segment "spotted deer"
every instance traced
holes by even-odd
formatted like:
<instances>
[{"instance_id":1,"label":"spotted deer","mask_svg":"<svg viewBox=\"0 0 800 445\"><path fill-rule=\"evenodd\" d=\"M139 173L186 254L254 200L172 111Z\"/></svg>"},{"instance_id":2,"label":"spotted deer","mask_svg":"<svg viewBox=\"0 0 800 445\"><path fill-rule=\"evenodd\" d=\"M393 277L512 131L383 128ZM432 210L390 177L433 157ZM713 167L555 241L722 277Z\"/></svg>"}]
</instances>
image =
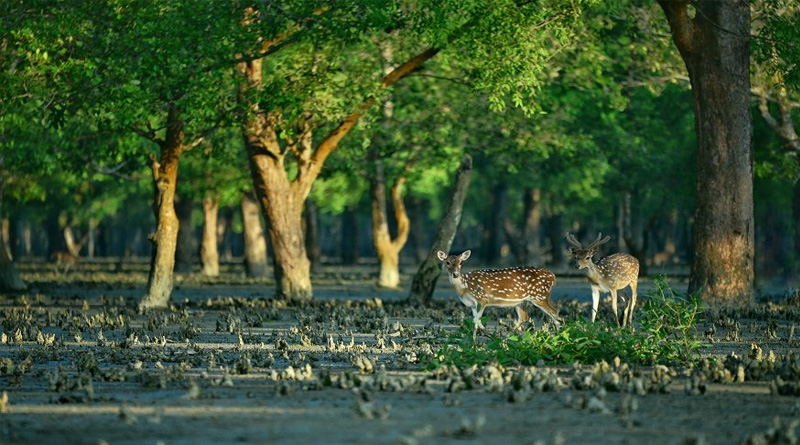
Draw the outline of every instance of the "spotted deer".
<instances>
[{"instance_id":1,"label":"spotted deer","mask_svg":"<svg viewBox=\"0 0 800 445\"><path fill-rule=\"evenodd\" d=\"M576 268L581 269L587 269L588 275L592 290L592 306L591 321L594 322L598 311L600 292L610 292L611 296L612 308L617 325L619 326L617 299L617 291L630 286L632 294L625 307L623 314L622 327L629 325L633 328L633 312L636 304L639 267L638 259L628 254L622 253L613 254L602 259L595 264L591 258L596 254L598 246L610 241L610 236L603 237L599 233L597 239L586 247L568 232L566 236L568 242L573 246L570 251L576 261Z\"/></svg>"},{"instance_id":2,"label":"spotted deer","mask_svg":"<svg viewBox=\"0 0 800 445\"><path fill-rule=\"evenodd\" d=\"M78 257L72 253L61 251L57 251L52 254L52 260L55 264L55 269L57 274L66 274L72 267L76 265L78 261Z\"/></svg>"},{"instance_id":3,"label":"spotted deer","mask_svg":"<svg viewBox=\"0 0 800 445\"><path fill-rule=\"evenodd\" d=\"M459 255L448 255L442 251L437 252L438 258L444 262L448 272L449 280L458 294L461 302L472 310L475 329L473 337L479 328L484 329L480 319L486 306L516 307L517 318L516 329L531 318L523 306L527 300L550 316L558 328L559 322L557 311L550 302L550 292L555 283L555 275L549 270L533 267L515 267L493 270L479 270L466 273L461 272L462 265L471 255L472 251L468 250Z\"/></svg>"}]
</instances>

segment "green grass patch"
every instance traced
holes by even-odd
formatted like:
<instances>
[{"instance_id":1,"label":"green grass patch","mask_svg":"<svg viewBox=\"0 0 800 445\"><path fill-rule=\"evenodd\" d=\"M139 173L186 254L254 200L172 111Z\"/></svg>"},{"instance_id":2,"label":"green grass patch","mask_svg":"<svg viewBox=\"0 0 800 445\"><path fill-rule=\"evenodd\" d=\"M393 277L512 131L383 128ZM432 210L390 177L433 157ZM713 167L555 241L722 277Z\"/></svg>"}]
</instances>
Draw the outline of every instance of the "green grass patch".
<instances>
[{"instance_id":1,"label":"green grass patch","mask_svg":"<svg viewBox=\"0 0 800 445\"><path fill-rule=\"evenodd\" d=\"M680 295L673 291L663 278L655 279L656 289L647 293L636 313L637 330L633 332L626 328L619 328L614 324L602 322L590 323L583 320L571 321L555 332L540 329L530 330L518 334L502 337L489 333L485 341L474 341L472 336L473 328L472 321L468 320L457 332L442 340L443 345L430 361L429 367L433 369L443 366L463 367L494 362L504 365L534 365L542 361L550 365L569 364L577 362L591 364L604 360L610 361L617 357L626 362L640 365L673 364L687 364L698 357L698 351L701 345L696 327L701 315L699 300L695 295Z\"/></svg>"}]
</instances>

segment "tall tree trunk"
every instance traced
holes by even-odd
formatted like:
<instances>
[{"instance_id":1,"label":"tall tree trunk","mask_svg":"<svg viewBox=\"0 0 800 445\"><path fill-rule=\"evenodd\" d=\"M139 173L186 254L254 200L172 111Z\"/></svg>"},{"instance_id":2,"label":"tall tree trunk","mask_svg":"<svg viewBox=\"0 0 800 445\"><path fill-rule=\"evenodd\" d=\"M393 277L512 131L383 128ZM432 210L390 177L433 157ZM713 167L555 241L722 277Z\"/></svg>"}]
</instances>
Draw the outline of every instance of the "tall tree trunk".
<instances>
[{"instance_id":1,"label":"tall tree trunk","mask_svg":"<svg viewBox=\"0 0 800 445\"><path fill-rule=\"evenodd\" d=\"M217 231L217 238L221 240L222 259L226 261L231 261L233 258L233 234L232 223L233 213L232 209L226 207L221 210L221 217L218 218Z\"/></svg>"},{"instance_id":2,"label":"tall tree trunk","mask_svg":"<svg viewBox=\"0 0 800 445\"><path fill-rule=\"evenodd\" d=\"M27 286L20 276L12 260L11 252L6 245L6 235L4 231L0 231L0 260L0 290L9 291L22 291L27 290ZM2 210L4 187L4 180L0 178L0 215L2 215Z\"/></svg>"},{"instance_id":3,"label":"tall tree trunk","mask_svg":"<svg viewBox=\"0 0 800 445\"><path fill-rule=\"evenodd\" d=\"M349 265L357 264L359 257L359 232L357 212L356 206L351 206L346 209L342 215L342 237L341 241L342 263Z\"/></svg>"},{"instance_id":4,"label":"tall tree trunk","mask_svg":"<svg viewBox=\"0 0 800 445\"><path fill-rule=\"evenodd\" d=\"M472 161L470 155L465 155L456 174L450 203L439 225L434 242L428 256L420 266L412 281L409 300L417 304L430 304L437 281L441 273L441 262L436 254L440 250L449 252L459 224L465 199L469 188L469 184L472 171Z\"/></svg>"},{"instance_id":5,"label":"tall tree trunk","mask_svg":"<svg viewBox=\"0 0 800 445\"><path fill-rule=\"evenodd\" d=\"M89 229L80 239L76 240L74 231L70 221L65 216L64 221L64 225L62 231L63 241L67 251L76 257L80 256L80 252L89 240L89 234L91 230L91 224Z\"/></svg>"},{"instance_id":6,"label":"tall tree trunk","mask_svg":"<svg viewBox=\"0 0 800 445\"><path fill-rule=\"evenodd\" d=\"M617 233L612 243L616 243L616 250L620 252L628 251L628 247L626 243L626 215L629 215L629 209L630 201L626 199L625 195L623 194L619 196L619 197L615 211L615 228Z\"/></svg>"},{"instance_id":7,"label":"tall tree trunk","mask_svg":"<svg viewBox=\"0 0 800 445\"><path fill-rule=\"evenodd\" d=\"M275 279L279 298L295 301L310 300L313 294L310 278L310 262L306 252L302 221L302 204L291 191L291 184L288 179L282 163L262 154L253 145L248 143L255 188L268 222L268 231L272 247Z\"/></svg>"},{"instance_id":8,"label":"tall tree trunk","mask_svg":"<svg viewBox=\"0 0 800 445\"><path fill-rule=\"evenodd\" d=\"M57 215L51 212L48 216L45 225L47 244L47 258L52 258L56 252L67 252L67 247L65 244L65 240L61 223L60 224L61 214Z\"/></svg>"},{"instance_id":9,"label":"tall tree trunk","mask_svg":"<svg viewBox=\"0 0 800 445\"><path fill-rule=\"evenodd\" d=\"M760 277L773 279L780 278L782 279L787 277L790 270L790 264L787 260L787 244L785 241L786 229L782 226L776 206L766 206L766 213L759 224L756 242L762 255L757 258L756 268L759 272Z\"/></svg>"},{"instance_id":10,"label":"tall tree trunk","mask_svg":"<svg viewBox=\"0 0 800 445\"><path fill-rule=\"evenodd\" d=\"M524 223L523 236L526 255L522 264L543 265L541 239L541 192L539 188L533 188L527 187L524 192Z\"/></svg>"},{"instance_id":11,"label":"tall tree trunk","mask_svg":"<svg viewBox=\"0 0 800 445\"><path fill-rule=\"evenodd\" d=\"M372 233L374 246L376 250L380 265L378 286L388 288L397 288L400 282L399 263L400 252L407 241L410 229L409 220L402 197L402 188L406 178L399 176L390 190L394 210L394 214L397 224L397 235L393 240L391 235L388 222L387 207L385 196L386 192L386 183L383 163L378 159L375 163L375 172L371 180Z\"/></svg>"},{"instance_id":12,"label":"tall tree trunk","mask_svg":"<svg viewBox=\"0 0 800 445\"><path fill-rule=\"evenodd\" d=\"M504 225L507 239L511 252L515 257L516 262L521 265L543 265L541 243L541 194L540 189L527 187L523 193L523 203L522 230L518 230L508 218L505 219Z\"/></svg>"},{"instance_id":13,"label":"tall tree trunk","mask_svg":"<svg viewBox=\"0 0 800 445\"><path fill-rule=\"evenodd\" d=\"M207 197L202 200L203 212L203 222L201 243L200 250L200 257L203 275L210 277L215 277L219 276L218 226L219 200L212 197Z\"/></svg>"},{"instance_id":14,"label":"tall tree trunk","mask_svg":"<svg viewBox=\"0 0 800 445\"><path fill-rule=\"evenodd\" d=\"M15 224L14 237L12 237L12 257L30 257L33 253L32 230L30 221L24 218L15 218ZM0 201L2 201L2 193L0 190Z\"/></svg>"},{"instance_id":15,"label":"tall tree trunk","mask_svg":"<svg viewBox=\"0 0 800 445\"><path fill-rule=\"evenodd\" d=\"M0 244L0 248L5 249L8 256L13 260L13 252L11 244L11 222L9 218L2 218L0 221L0 229L2 232L2 244Z\"/></svg>"},{"instance_id":16,"label":"tall tree trunk","mask_svg":"<svg viewBox=\"0 0 800 445\"><path fill-rule=\"evenodd\" d=\"M258 203L251 193L244 193L241 202L241 208L243 224L244 246L244 260L247 276L255 278L267 277L269 271L267 249L267 245L260 216L260 211Z\"/></svg>"},{"instance_id":17,"label":"tall tree trunk","mask_svg":"<svg viewBox=\"0 0 800 445\"><path fill-rule=\"evenodd\" d=\"M562 214L558 213L554 213L551 211L547 219L547 238L549 239L551 247L551 264L553 268L560 268L566 266L566 260L562 243L565 233Z\"/></svg>"},{"instance_id":18,"label":"tall tree trunk","mask_svg":"<svg viewBox=\"0 0 800 445\"><path fill-rule=\"evenodd\" d=\"M156 231L149 236L152 245L150 269L146 294L140 303L140 308L167 308L174 284L173 279L179 224L175 209L175 198L180 156L184 150L184 125L176 109L171 108L169 112L166 136L160 147L160 159L151 158L151 167L154 184L154 192L153 209L156 220Z\"/></svg>"},{"instance_id":19,"label":"tall tree trunk","mask_svg":"<svg viewBox=\"0 0 800 445\"><path fill-rule=\"evenodd\" d=\"M197 242L193 228L192 221L192 215L194 208L194 200L187 197L178 197L176 204L176 212L179 222L179 227L176 257L175 272L182 275L187 275L192 273L197 253Z\"/></svg>"},{"instance_id":20,"label":"tall tree trunk","mask_svg":"<svg viewBox=\"0 0 800 445\"><path fill-rule=\"evenodd\" d=\"M792 212L794 224L794 231L793 235L794 239L794 260L795 264L794 268L796 272L800 267L800 179L796 179L793 185L793 189Z\"/></svg>"},{"instance_id":21,"label":"tall tree trunk","mask_svg":"<svg viewBox=\"0 0 800 445\"><path fill-rule=\"evenodd\" d=\"M319 237L319 223L318 206L311 200L307 200L304 216L304 223L306 244L306 248L311 266L311 271L317 271L320 267L322 254Z\"/></svg>"},{"instance_id":22,"label":"tall tree trunk","mask_svg":"<svg viewBox=\"0 0 800 445\"><path fill-rule=\"evenodd\" d=\"M501 252L504 238L504 224L508 203L508 184L504 181L500 181L492 190L492 210L487 216L485 243L483 254L484 259L487 264L497 264L501 256Z\"/></svg>"},{"instance_id":23,"label":"tall tree trunk","mask_svg":"<svg viewBox=\"0 0 800 445\"><path fill-rule=\"evenodd\" d=\"M422 263L425 259L427 255L427 250L425 246L426 232L426 226L425 222L426 218L425 210L422 202L420 198L413 196L410 199L411 206L410 219L410 237L414 258L418 263Z\"/></svg>"},{"instance_id":24,"label":"tall tree trunk","mask_svg":"<svg viewBox=\"0 0 800 445\"><path fill-rule=\"evenodd\" d=\"M657 221L657 212L651 217L646 227L642 224L641 219L633 214L631 202L632 198L631 192L627 191L623 193L621 209L622 211L623 230L622 234L624 243L628 252L639 261L639 276L648 276L647 252L649 248L650 233L655 226Z\"/></svg>"},{"instance_id":25,"label":"tall tree trunk","mask_svg":"<svg viewBox=\"0 0 800 445\"><path fill-rule=\"evenodd\" d=\"M693 92L698 145L697 160L697 186L695 210L694 250L689 287L689 292L700 291L705 302L729 305L745 304L753 299L754 252L752 120L750 112L750 3L744 0L717 1L707 0L691 2L695 12L694 17L689 16L689 1L659 0L672 30L673 39L687 67Z\"/></svg>"},{"instance_id":26,"label":"tall tree trunk","mask_svg":"<svg viewBox=\"0 0 800 445\"><path fill-rule=\"evenodd\" d=\"M88 221L87 244L87 257L91 259L95 258L97 246L97 232L98 222L96 218L92 217Z\"/></svg>"}]
</instances>

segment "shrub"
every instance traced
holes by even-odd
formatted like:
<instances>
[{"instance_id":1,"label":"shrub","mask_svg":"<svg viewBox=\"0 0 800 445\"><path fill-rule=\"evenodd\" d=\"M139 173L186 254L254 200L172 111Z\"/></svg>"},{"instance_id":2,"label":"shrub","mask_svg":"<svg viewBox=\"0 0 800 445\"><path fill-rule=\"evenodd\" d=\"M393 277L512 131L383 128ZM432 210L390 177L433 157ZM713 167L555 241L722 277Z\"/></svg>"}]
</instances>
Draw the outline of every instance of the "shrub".
<instances>
[{"instance_id":1,"label":"shrub","mask_svg":"<svg viewBox=\"0 0 800 445\"><path fill-rule=\"evenodd\" d=\"M555 333L543 329L531 330L505 337L490 333L484 342L477 342L472 338L473 326L472 320L467 320L460 329L441 341L443 345L430 361L429 367L433 369L446 364L461 367L496 362L503 365L534 365L540 362L556 365L578 362L590 364L605 360L610 362L616 357L632 364L646 365L665 364L687 364L695 358L700 345L696 329L701 312L697 295L679 295L667 284L663 277L655 279L656 289L647 293L637 315L640 326L639 330L634 332L606 322L589 323L583 320L568 322Z\"/></svg>"}]
</instances>

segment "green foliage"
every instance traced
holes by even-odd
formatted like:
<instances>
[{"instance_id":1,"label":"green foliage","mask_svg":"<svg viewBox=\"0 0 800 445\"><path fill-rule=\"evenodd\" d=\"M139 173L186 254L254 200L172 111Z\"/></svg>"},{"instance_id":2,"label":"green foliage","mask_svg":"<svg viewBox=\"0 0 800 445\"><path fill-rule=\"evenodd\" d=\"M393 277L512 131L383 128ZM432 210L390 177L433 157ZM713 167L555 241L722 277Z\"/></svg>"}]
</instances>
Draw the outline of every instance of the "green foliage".
<instances>
[{"instance_id":1,"label":"green foliage","mask_svg":"<svg viewBox=\"0 0 800 445\"><path fill-rule=\"evenodd\" d=\"M798 43L800 39L800 7L795 0L762 0L753 3L756 10L754 16L758 18L754 25L757 36L753 41L754 45L754 59L764 66L769 74L776 75L782 79L782 83L791 90L800 91L800 47Z\"/></svg>"},{"instance_id":2,"label":"green foliage","mask_svg":"<svg viewBox=\"0 0 800 445\"><path fill-rule=\"evenodd\" d=\"M321 211L333 214L341 214L349 207L357 205L365 195L367 186L364 179L339 169L338 171L334 171L322 178L317 180L312 191L311 196L315 203L317 203Z\"/></svg>"},{"instance_id":3,"label":"green foliage","mask_svg":"<svg viewBox=\"0 0 800 445\"><path fill-rule=\"evenodd\" d=\"M655 290L648 293L639 312L640 329L634 332L602 322L590 323L583 320L571 321L554 333L544 329L532 330L506 337L489 334L486 341L481 343L474 341L472 336L473 328L471 320L444 341L444 345L434 356L429 366L434 368L444 365L453 365L459 367L496 362L502 365L534 365L540 361L550 364L595 363L603 360L610 361L617 357L632 364L644 365L667 364L686 364L695 358L700 346L695 330L700 314L699 301L696 296L678 296L662 278L657 278Z\"/></svg>"},{"instance_id":4,"label":"green foliage","mask_svg":"<svg viewBox=\"0 0 800 445\"><path fill-rule=\"evenodd\" d=\"M425 39L437 47L444 47L451 51L456 63L464 68L473 87L487 94L488 102L493 110L504 110L509 102L529 114L534 114L538 109L533 99L545 83L547 67L551 58L570 44L584 9L595 3L594 1L564 1L518 2L507 0L471 0L456 2L446 2L434 1L424 2L409 14L411 23Z\"/></svg>"},{"instance_id":5,"label":"green foliage","mask_svg":"<svg viewBox=\"0 0 800 445\"><path fill-rule=\"evenodd\" d=\"M643 333L651 338L655 343L660 345L673 359L684 363L690 360L700 346L700 342L697 337L696 326L702 315L702 311L699 292L688 295L681 295L675 292L667 282L664 276L658 276L654 281L656 288L647 294L641 308L639 319Z\"/></svg>"}]
</instances>

